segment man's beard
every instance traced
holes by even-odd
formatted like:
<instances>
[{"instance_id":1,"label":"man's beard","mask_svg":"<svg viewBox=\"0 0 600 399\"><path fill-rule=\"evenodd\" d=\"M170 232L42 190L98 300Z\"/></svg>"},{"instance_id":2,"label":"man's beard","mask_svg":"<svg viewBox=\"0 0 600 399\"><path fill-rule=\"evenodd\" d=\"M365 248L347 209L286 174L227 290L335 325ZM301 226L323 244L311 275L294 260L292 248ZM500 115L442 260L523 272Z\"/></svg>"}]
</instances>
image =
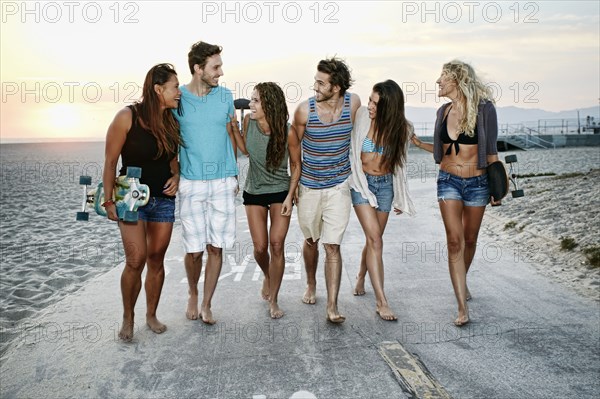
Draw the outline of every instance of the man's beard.
<instances>
[{"instance_id":1,"label":"man's beard","mask_svg":"<svg viewBox=\"0 0 600 399\"><path fill-rule=\"evenodd\" d=\"M218 86L218 82L217 84L213 83L214 78L208 79L207 80L204 76L200 78L207 86L212 87L216 87Z\"/></svg>"},{"instance_id":2,"label":"man's beard","mask_svg":"<svg viewBox=\"0 0 600 399\"><path fill-rule=\"evenodd\" d=\"M331 91L330 91L326 93L318 93L321 94L321 97L316 99L317 102L324 102L330 100L334 95L335 94Z\"/></svg>"}]
</instances>

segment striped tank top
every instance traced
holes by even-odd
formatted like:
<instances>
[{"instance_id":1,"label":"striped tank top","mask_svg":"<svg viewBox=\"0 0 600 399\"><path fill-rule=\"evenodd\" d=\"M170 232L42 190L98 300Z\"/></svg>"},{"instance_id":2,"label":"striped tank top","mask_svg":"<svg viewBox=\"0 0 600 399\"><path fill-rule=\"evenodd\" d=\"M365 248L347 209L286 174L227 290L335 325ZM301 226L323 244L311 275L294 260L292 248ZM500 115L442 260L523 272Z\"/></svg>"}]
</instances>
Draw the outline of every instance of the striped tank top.
<instances>
[{"instance_id":1,"label":"striped tank top","mask_svg":"<svg viewBox=\"0 0 600 399\"><path fill-rule=\"evenodd\" d=\"M351 93L345 93L343 108L339 119L331 123L323 123L319 118L314 97L309 98L309 111L308 120L302 142L303 158L300 182L304 186L315 189L323 189L336 186L344 182L351 173L349 153L350 147L352 125L351 114Z\"/></svg>"}]
</instances>

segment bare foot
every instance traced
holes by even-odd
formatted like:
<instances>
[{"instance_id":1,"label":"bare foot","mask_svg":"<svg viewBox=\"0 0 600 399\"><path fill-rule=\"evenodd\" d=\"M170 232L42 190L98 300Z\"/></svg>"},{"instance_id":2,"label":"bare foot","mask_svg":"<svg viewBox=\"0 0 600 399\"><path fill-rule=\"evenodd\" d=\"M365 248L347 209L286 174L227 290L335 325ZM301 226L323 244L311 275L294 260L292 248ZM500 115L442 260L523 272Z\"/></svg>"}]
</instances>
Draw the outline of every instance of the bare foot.
<instances>
[{"instance_id":1,"label":"bare foot","mask_svg":"<svg viewBox=\"0 0 600 399\"><path fill-rule=\"evenodd\" d=\"M328 310L327 313L327 320L332 323L336 324L340 324L344 322L346 318L342 315L338 313L337 309L336 309L332 311Z\"/></svg>"},{"instance_id":2,"label":"bare foot","mask_svg":"<svg viewBox=\"0 0 600 399\"><path fill-rule=\"evenodd\" d=\"M356 284L353 295L354 294L356 296L361 296L366 294L364 286L365 282L365 278L363 277L357 276Z\"/></svg>"},{"instance_id":3,"label":"bare foot","mask_svg":"<svg viewBox=\"0 0 600 399\"><path fill-rule=\"evenodd\" d=\"M395 321L398 319L395 315L387 305L385 306L378 306L376 312L383 320L390 321Z\"/></svg>"},{"instance_id":4,"label":"bare foot","mask_svg":"<svg viewBox=\"0 0 600 399\"><path fill-rule=\"evenodd\" d=\"M261 292L261 296L263 300L268 301L270 300L270 288L269 290L270 283L268 278L264 278L262 287Z\"/></svg>"},{"instance_id":5,"label":"bare foot","mask_svg":"<svg viewBox=\"0 0 600 399\"><path fill-rule=\"evenodd\" d=\"M207 307L202 307L200 317L201 315L201 318L204 323L212 325L216 323L216 321L213 317L211 309Z\"/></svg>"},{"instance_id":6,"label":"bare foot","mask_svg":"<svg viewBox=\"0 0 600 399\"><path fill-rule=\"evenodd\" d=\"M316 287L314 286L308 285L306 290L302 299L302 302L306 304L315 304L316 302Z\"/></svg>"},{"instance_id":7,"label":"bare foot","mask_svg":"<svg viewBox=\"0 0 600 399\"><path fill-rule=\"evenodd\" d=\"M466 325L466 324L470 322L468 309L465 305L465 310L463 311L462 312L459 308L459 312L458 316L454 322L455 325L459 327Z\"/></svg>"},{"instance_id":8,"label":"bare foot","mask_svg":"<svg viewBox=\"0 0 600 399\"><path fill-rule=\"evenodd\" d=\"M132 320L123 319L123 322L122 327L119 333L119 338L124 341L126 342L130 342L133 338L133 334L134 324Z\"/></svg>"},{"instance_id":9,"label":"bare foot","mask_svg":"<svg viewBox=\"0 0 600 399\"><path fill-rule=\"evenodd\" d=\"M190 294L190 296L188 300L188 303L186 313L186 317L190 320L197 320L199 315L198 306L198 297L199 296Z\"/></svg>"},{"instance_id":10,"label":"bare foot","mask_svg":"<svg viewBox=\"0 0 600 399\"><path fill-rule=\"evenodd\" d=\"M470 292L468 288L466 290L466 300L468 301L472 299L471 293Z\"/></svg>"},{"instance_id":11,"label":"bare foot","mask_svg":"<svg viewBox=\"0 0 600 399\"><path fill-rule=\"evenodd\" d=\"M272 319L277 319L281 318L284 314L284 313L279 307L277 303L271 303L270 306L270 315Z\"/></svg>"},{"instance_id":12,"label":"bare foot","mask_svg":"<svg viewBox=\"0 0 600 399\"><path fill-rule=\"evenodd\" d=\"M147 316L146 319L147 324L154 333L160 334L166 331L167 330L167 326L159 321L156 317L157 316Z\"/></svg>"}]
</instances>

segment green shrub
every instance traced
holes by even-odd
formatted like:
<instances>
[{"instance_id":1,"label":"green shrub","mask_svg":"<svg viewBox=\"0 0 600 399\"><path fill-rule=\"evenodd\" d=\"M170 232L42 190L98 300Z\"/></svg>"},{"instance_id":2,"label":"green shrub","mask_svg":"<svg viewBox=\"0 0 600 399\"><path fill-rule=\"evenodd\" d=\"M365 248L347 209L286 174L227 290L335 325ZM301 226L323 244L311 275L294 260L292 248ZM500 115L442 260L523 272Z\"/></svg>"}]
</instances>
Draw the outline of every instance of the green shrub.
<instances>
[{"instance_id":1,"label":"green shrub","mask_svg":"<svg viewBox=\"0 0 600 399\"><path fill-rule=\"evenodd\" d=\"M561 250L566 251L571 251L576 247L578 246L578 242L577 244L574 239L570 237L561 237Z\"/></svg>"},{"instance_id":2,"label":"green shrub","mask_svg":"<svg viewBox=\"0 0 600 399\"><path fill-rule=\"evenodd\" d=\"M600 267L600 246L593 246L591 247L587 247L583 249L583 252L587 259L590 263L590 267L595 268L596 268Z\"/></svg>"}]
</instances>

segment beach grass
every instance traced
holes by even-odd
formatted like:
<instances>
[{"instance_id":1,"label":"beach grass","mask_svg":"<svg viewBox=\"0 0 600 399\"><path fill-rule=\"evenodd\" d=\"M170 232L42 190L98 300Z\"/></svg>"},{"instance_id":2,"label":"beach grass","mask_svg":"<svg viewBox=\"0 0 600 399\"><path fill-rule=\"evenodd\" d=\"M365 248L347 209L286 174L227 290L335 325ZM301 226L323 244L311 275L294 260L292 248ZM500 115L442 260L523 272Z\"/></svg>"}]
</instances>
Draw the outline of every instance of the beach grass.
<instances>
[{"instance_id":1,"label":"beach grass","mask_svg":"<svg viewBox=\"0 0 600 399\"><path fill-rule=\"evenodd\" d=\"M590 264L590 268L600 268L600 246L589 246L591 247L587 247L582 250L583 252Z\"/></svg>"},{"instance_id":2,"label":"beach grass","mask_svg":"<svg viewBox=\"0 0 600 399\"><path fill-rule=\"evenodd\" d=\"M515 221L510 221L506 223L504 227L504 230L506 230L514 228L518 225L517 224Z\"/></svg>"},{"instance_id":3,"label":"beach grass","mask_svg":"<svg viewBox=\"0 0 600 399\"><path fill-rule=\"evenodd\" d=\"M571 251L576 248L579 244L576 241L576 240L571 237L561 237L560 242L561 250L566 251Z\"/></svg>"}]
</instances>

